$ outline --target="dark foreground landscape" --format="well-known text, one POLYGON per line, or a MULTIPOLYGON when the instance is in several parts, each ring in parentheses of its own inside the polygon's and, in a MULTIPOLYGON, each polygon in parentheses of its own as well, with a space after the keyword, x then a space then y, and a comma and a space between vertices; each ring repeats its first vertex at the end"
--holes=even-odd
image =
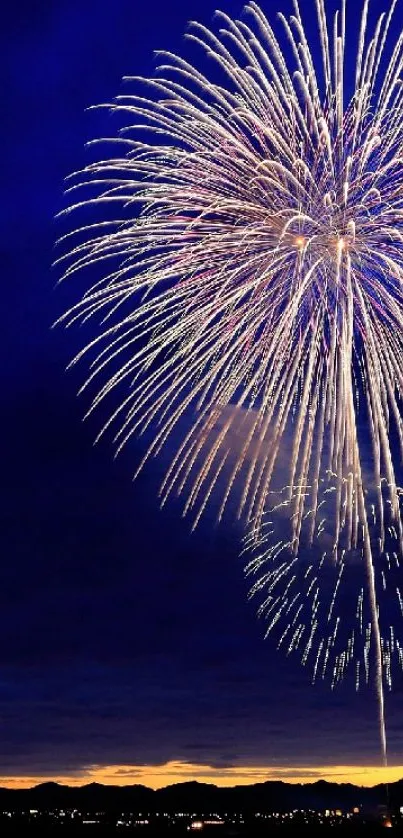
POLYGON ((330 830, 375 830, 391 827, 403 830, 403 780, 389 786, 379 785, 372 788, 357 787, 351 784, 335 784, 322 781, 304 785, 271 782, 228 788, 194 782, 176 784, 156 791, 140 785, 119 787, 91 784, 75 788, 48 782, 26 790, 0 788, 0 835, 33 835, 94 836, 129 835, 135 833, 143 838, 162 836, 170 838, 203 834, 204 838, 217 837, 263 838, 273 832, 301 829, 305 831, 320 828, 322 832, 330 830))

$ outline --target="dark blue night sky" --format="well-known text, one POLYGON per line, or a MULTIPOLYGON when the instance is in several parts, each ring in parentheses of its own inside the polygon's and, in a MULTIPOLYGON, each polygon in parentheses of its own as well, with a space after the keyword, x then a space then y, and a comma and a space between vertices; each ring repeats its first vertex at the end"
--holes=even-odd
MULTIPOLYGON (((311 687, 309 671, 277 653, 271 640, 264 642, 247 590, 238 556, 241 533, 235 525, 216 526, 211 509, 194 535, 174 500, 160 512, 157 491, 167 460, 152 461, 134 484, 131 477, 145 447, 133 442, 116 461, 110 438, 93 447, 101 417, 82 422, 89 399, 75 396, 86 371, 80 367, 66 374, 65 367, 84 342, 82 330, 51 329, 52 322, 83 293, 84 276, 56 289, 58 270, 51 269, 55 240, 66 228, 53 216, 64 207, 63 178, 87 163, 86 140, 112 132, 110 114, 85 110, 89 105, 109 101, 120 91, 122 75, 153 74, 155 48, 181 51, 188 17, 210 24, 217 0, 170 0, 169 5, 157 0, 41 0, 7 4, 2 13, 3 93, 2 97, 1 260, 2 265, 1 382, 2 451, 0 601, 0 776, 68 776, 94 765, 148 765, 174 760, 220 768, 258 766, 296 768, 300 766, 373 765, 379 762, 375 699, 370 689, 357 694, 348 682, 332 693, 328 684, 311 687)), ((396 679, 394 694, 386 699, 391 763, 403 765, 403 740, 400 728, 403 687, 396 679)), ((234 16, 240 14, 242 3, 226 0, 220 6, 234 16)), ((262 3, 264 9, 292 9, 284 0, 262 3)))

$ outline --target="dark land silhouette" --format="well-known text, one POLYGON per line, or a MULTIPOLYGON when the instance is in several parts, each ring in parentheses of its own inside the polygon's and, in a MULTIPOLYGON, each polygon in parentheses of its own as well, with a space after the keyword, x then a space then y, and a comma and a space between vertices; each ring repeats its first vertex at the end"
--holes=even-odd
POLYGON ((0 788, 0 811, 25 811, 33 808, 42 811, 54 809, 79 810, 90 812, 103 811, 139 812, 153 814, 164 812, 171 813, 182 812, 200 814, 214 812, 218 814, 231 813, 284 812, 296 809, 313 809, 317 811, 339 809, 350 812, 356 806, 368 811, 375 810, 388 799, 390 807, 397 810, 403 805, 403 779, 388 786, 382 784, 371 787, 361 787, 351 784, 338 784, 320 780, 309 784, 292 784, 280 781, 271 781, 249 785, 241 785, 233 787, 218 787, 213 784, 194 782, 179 783, 156 790, 140 785, 113 786, 92 783, 78 787, 73 787, 52 782, 43 783, 29 789, 18 789, 0 788))

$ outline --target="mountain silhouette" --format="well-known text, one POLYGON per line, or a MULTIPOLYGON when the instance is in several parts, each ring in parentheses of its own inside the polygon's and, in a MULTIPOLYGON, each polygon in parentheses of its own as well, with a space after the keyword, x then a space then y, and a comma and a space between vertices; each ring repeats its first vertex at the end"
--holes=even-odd
POLYGON ((154 814, 158 812, 176 813, 181 812, 198 814, 225 813, 285 812, 295 809, 312 809, 317 810, 334 809, 351 810, 356 806, 368 811, 386 804, 387 799, 392 808, 403 806, 403 779, 387 787, 383 784, 372 787, 359 787, 352 784, 338 784, 320 780, 309 784, 291 784, 280 781, 271 781, 250 785, 241 785, 233 787, 218 787, 213 784, 200 783, 195 781, 175 784, 156 790, 140 785, 115 786, 92 783, 77 787, 50 782, 43 783, 28 789, 10 789, 0 787, 0 811, 25 811, 31 809, 45 810, 60 809, 74 809, 87 812, 126 812, 154 814))

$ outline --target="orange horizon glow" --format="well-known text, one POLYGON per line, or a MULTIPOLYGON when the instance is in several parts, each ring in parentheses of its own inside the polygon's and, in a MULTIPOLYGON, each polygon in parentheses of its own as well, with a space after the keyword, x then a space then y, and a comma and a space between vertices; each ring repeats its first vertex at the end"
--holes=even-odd
POLYGON ((351 783, 356 785, 369 787, 381 783, 391 783, 403 778, 403 765, 386 767, 376 766, 278 767, 255 766, 216 768, 207 765, 193 764, 176 761, 171 761, 160 765, 99 765, 82 768, 70 773, 0 776, 0 787, 13 788, 29 788, 38 784, 51 781, 75 787, 95 782, 106 785, 127 785, 140 784, 156 789, 177 783, 192 781, 214 784, 221 787, 229 787, 239 785, 248 785, 270 781, 281 781, 294 784, 299 783, 307 784, 322 780, 338 783, 351 783))

